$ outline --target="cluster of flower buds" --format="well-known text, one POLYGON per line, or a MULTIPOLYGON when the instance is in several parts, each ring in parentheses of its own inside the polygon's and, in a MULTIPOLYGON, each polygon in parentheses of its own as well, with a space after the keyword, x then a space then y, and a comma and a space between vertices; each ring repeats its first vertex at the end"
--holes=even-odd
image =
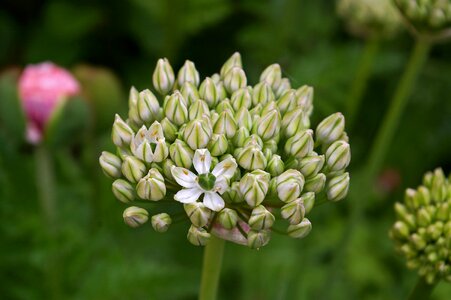
POLYGON ((423 184, 416 189, 406 189, 404 204, 398 203, 395 204, 395 211, 398 219, 395 223, 390 231, 390 237, 394 240, 397 251, 406 257, 408 269, 418 269, 418 273, 425 278, 428 283, 432 283, 442 279, 451 282, 451 188, 450 177, 446 178, 441 168, 434 171, 426 173, 423 180, 423 184))
POLYGON ((379 37, 392 37, 401 27, 401 19, 395 6, 393 5, 392 0, 337 0, 337 12, 345 21, 349 29, 353 34, 364 37, 378 36, 379 37))
POLYGON ((416 31, 424 34, 439 33, 445 30, 450 30, 451 26, 451 1, 447 0, 394 0, 400 11, 405 18, 416 31))
MULTIPOLYGON (((112 130, 112 139, 117 148, 117 154, 103 152, 99 160, 105 174, 115 179, 112 191, 118 199, 127 204, 149 201, 170 201, 181 204, 192 225, 188 232, 188 240, 195 245, 206 245, 211 234, 255 249, 268 244, 276 217, 280 219, 278 231, 283 230, 293 238, 302 238, 310 232, 312 225, 306 216, 312 209, 316 201, 339 201, 347 195, 350 175, 346 172, 351 157, 343 114, 336 113, 323 120, 314 131, 310 127, 310 118, 313 108, 313 88, 305 86, 293 90, 288 79, 282 77, 281 67, 277 63, 265 68, 256 86, 249 86, 239 53, 234 53, 218 73, 206 78, 201 83, 199 74, 192 62, 187 60, 176 75, 167 59, 159 59, 153 75, 153 85, 160 98, 147 89, 139 92, 134 88, 130 90, 128 119, 124 120, 117 115, 112 130)), ((147 221, 149 212, 133 205, 124 212, 125 222, 134 228, 147 221)), ((152 227, 157 231, 166 231, 171 223, 169 213, 151 216, 152 227)))

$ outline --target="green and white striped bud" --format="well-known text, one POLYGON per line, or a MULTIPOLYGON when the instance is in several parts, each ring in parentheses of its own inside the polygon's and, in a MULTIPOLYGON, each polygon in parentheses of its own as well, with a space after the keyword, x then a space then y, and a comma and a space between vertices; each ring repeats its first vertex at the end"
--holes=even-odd
POLYGON ((261 138, 257 135, 256 134, 252 134, 245 140, 244 144, 245 148, 247 146, 255 146, 262 150, 263 147, 263 142, 261 138))
POLYGON ((179 91, 175 91, 174 93, 165 99, 163 108, 163 112, 166 117, 173 123, 178 126, 180 126, 188 121, 188 111, 186 105, 186 101, 182 95, 179 91))
POLYGON ((252 249, 258 249, 268 244, 268 243, 270 239, 270 232, 266 230, 258 231, 256 231, 252 230, 248 232, 247 241, 247 245, 252 249))
POLYGON ((136 187, 137 194, 140 198, 144 200, 148 200, 157 201, 163 199, 166 194, 166 187, 164 179, 160 172, 155 168, 151 168, 146 176, 141 179, 138 183, 136 187))
POLYGON ((184 209, 188 217, 193 225, 197 227, 202 227, 208 224, 210 220, 212 215, 212 211, 208 208, 201 202, 193 202, 195 203, 184 204, 184 209))
POLYGON ((171 159, 167 158, 162 163, 162 172, 166 180, 174 181, 174 179, 171 172, 172 166, 175 166, 175 164, 171 159))
POLYGON ((170 145, 169 149, 169 153, 172 160, 175 164, 175 165, 179 167, 183 167, 188 169, 191 168, 192 164, 192 160, 194 155, 194 151, 184 142, 178 139, 176 139, 174 143, 170 145))
POLYGON ((326 164, 328 168, 331 172, 334 172, 343 170, 349 165, 351 157, 351 153, 350 146, 347 142, 341 141, 336 141, 327 149, 326 154, 326 164))
POLYGON ((235 90, 231 96, 231 103, 235 111, 237 111, 242 108, 250 109, 252 105, 252 97, 251 90, 249 87, 246 87, 235 90))
POLYGON ((175 79, 174 72, 168 60, 165 58, 157 60, 157 64, 153 74, 153 85, 156 91, 162 95, 166 95, 170 91, 171 91, 174 85, 175 79))
POLYGON ((237 124, 232 112, 227 110, 219 114, 219 116, 213 126, 213 132, 217 134, 225 134, 230 140, 235 135, 237 128, 237 124))
POLYGON ((252 118, 250 113, 244 106, 237 111, 235 115, 235 119, 237 123, 238 128, 246 128, 249 132, 252 128, 252 118))
POLYGON ((179 87, 183 87, 184 83, 189 82, 193 84, 196 88, 199 85, 200 79, 199 73, 196 69, 194 63, 188 60, 186 60, 184 64, 177 74, 177 82, 179 87))
POLYGON ((129 226, 133 228, 136 228, 142 225, 148 221, 148 213, 145 209, 133 206, 124 210, 123 214, 124 222, 129 226))
POLYGON ((139 92, 139 98, 137 104, 137 109, 139 117, 142 121, 146 123, 150 123, 158 119, 160 110, 160 106, 158 101, 154 94, 150 90, 146 89, 146 90, 139 92))
POLYGON ((305 178, 314 176, 320 172, 324 165, 325 159, 324 155, 312 155, 314 156, 309 156, 304 158, 299 161, 299 167, 298 167, 301 173, 303 174, 305 178))
POLYGON ((313 209, 315 202, 315 192, 307 192, 302 195, 300 199, 304 202, 303 203, 305 210, 305 214, 307 214, 313 209))
POLYGON ((132 86, 131 90, 130 88, 128 103, 129 108, 128 115, 128 123, 131 124, 135 125, 136 124, 140 124, 142 121, 139 115, 138 104, 139 97, 139 93, 137 89, 136 88, 132 86))
POLYGON ((275 101, 275 96, 272 90, 270 85, 269 85, 265 82, 260 82, 254 87, 252 100, 254 107, 258 105, 259 104, 264 105, 270 101, 275 101))
POLYGON ((299 197, 303 189, 305 181, 303 176, 298 170, 291 169, 284 172, 273 180, 275 180, 277 193, 279 199, 284 202, 289 202, 293 201, 299 197))
POLYGON ((283 161, 279 155, 274 154, 268 162, 267 166, 265 170, 270 173, 272 177, 279 176, 283 172, 285 167, 283 161))
POLYGON ((203 117, 204 115, 209 116, 210 116, 210 111, 206 102, 202 100, 197 100, 193 102, 189 109, 189 118, 190 120, 199 119, 203 117))
POLYGON ((275 219, 274 215, 270 212, 262 205, 258 205, 253 209, 250 217, 248 223, 251 228, 258 231, 268 229, 272 227, 275 221, 275 219))
POLYGON ((268 150, 272 152, 270 153, 277 153, 278 149, 278 142, 280 138, 280 135, 275 135, 273 139, 266 141, 263 144, 263 149, 267 149, 268 150))
POLYGON ((325 145, 329 145, 336 141, 340 139, 340 138, 344 132, 345 126, 345 121, 344 116, 340 113, 336 113, 331 115, 326 118, 317 126, 316 131, 316 139, 320 144, 325 145))
POLYGON ((190 243, 196 246, 205 246, 208 242, 210 238, 211 235, 205 229, 196 227, 197 226, 191 225, 187 235, 187 238, 190 243))
POLYGON ((99 162, 103 171, 103 173, 109 177, 114 178, 120 178, 122 175, 121 167, 122 165, 122 160, 117 156, 109 152, 105 151, 104 150, 99 158, 99 162))
POLYGON ((232 140, 233 145, 236 147, 243 147, 246 140, 249 136, 250 134, 248 130, 244 127, 240 127, 237 131, 233 139, 232 140))
POLYGON ((291 137, 298 133, 307 129, 310 127, 310 121, 307 115, 303 111, 301 107, 298 107, 294 109, 287 111, 282 119, 281 123, 281 127, 283 134, 287 137, 291 137))
POLYGON ((280 98, 285 92, 291 89, 291 84, 289 79, 287 78, 282 78, 280 83, 277 89, 276 91, 275 89, 275 94, 276 98, 280 98))
POLYGON ((225 64, 221 67, 220 74, 221 78, 224 79, 226 75, 232 68, 237 67, 242 68, 242 62, 240 53, 236 52, 224 63, 225 64))
POLYGON ((238 164, 243 168, 247 170, 259 170, 257 169, 263 170, 267 167, 267 160, 260 147, 256 146, 249 145, 241 149, 236 157, 238 164))
POLYGON ((226 98, 219 103, 218 104, 215 109, 218 114, 220 114, 225 111, 230 111, 232 114, 234 111, 234 110, 231 104, 229 99, 226 98))
POLYGON ((226 90, 229 94, 231 94, 238 90, 247 86, 247 79, 244 70, 239 67, 233 67, 233 68, 229 70, 226 74, 224 78, 224 86, 226 90))
POLYGON ((224 200, 228 203, 240 203, 244 201, 244 199, 242 195, 241 194, 239 186, 239 182, 233 182, 230 187, 222 196, 224 200))
POLYGON ((280 129, 280 115, 278 111, 277 110, 273 110, 264 115, 260 118, 256 124, 256 128, 255 133, 257 133, 262 139, 262 140, 266 141, 271 139, 279 133, 280 129))
POLYGON ((296 90, 293 89, 289 89, 283 93, 277 101, 276 103, 279 108, 280 111, 283 115, 288 112, 292 110, 297 106, 296 99, 296 90))
POLYGON ((145 176, 146 171, 146 167, 144 163, 139 159, 133 156, 129 156, 124 159, 124 160, 121 167, 123 175, 127 178, 130 182, 135 183, 145 176))
POLYGON ((273 91, 277 91, 281 83, 282 79, 282 74, 281 69, 279 64, 273 64, 269 66, 262 72, 262 73, 260 77, 260 82, 265 82, 270 86, 272 87, 273 91))
POLYGON ((309 129, 298 133, 292 137, 288 139, 286 143, 284 148, 286 153, 295 157, 301 159, 309 155, 313 150, 314 145, 313 136, 313 130, 309 129))
POLYGON ((310 116, 313 110, 313 99, 314 93, 313 88, 306 85, 303 86, 296 90, 296 100, 297 106, 300 106, 308 116, 310 116))
POLYGON ((127 123, 123 121, 121 117, 117 114, 116 113, 115 118, 115 119, 112 130, 112 139, 114 144, 118 147, 125 147, 129 146, 131 141, 134 134, 133 130, 130 127, 127 123))
POLYGON ((213 134, 210 141, 208 145, 208 149, 210 152, 212 156, 220 156, 226 153, 228 148, 228 142, 227 137, 223 134, 213 134))
POLYGON ((224 83, 221 81, 217 83, 215 82, 217 90, 218 100, 219 98, 218 102, 220 99, 224 99, 228 97, 228 96, 225 86, 224 88, 224 83))
POLYGON ((322 191, 324 189, 326 182, 326 175, 322 173, 320 173, 312 177, 308 178, 307 178, 304 186, 304 190, 310 192, 318 193, 322 191))
POLYGON ((297 238, 303 238, 309 234, 312 228, 312 225, 308 218, 304 218, 299 224, 295 225, 290 225, 287 230, 287 232, 290 237, 297 238))
POLYGON ((252 207, 255 207, 261 204, 266 196, 269 188, 270 175, 265 172, 260 170, 256 170, 246 174, 241 178, 240 183, 240 191, 248 205, 252 207))
POLYGON ((284 219, 288 220, 290 224, 295 225, 300 223, 303 219, 305 215, 305 208, 302 199, 297 199, 295 200, 290 202, 281 207, 281 215, 284 219))
POLYGON ((218 100, 218 93, 216 85, 211 78, 207 77, 201 84, 199 90, 199 92, 200 98, 206 102, 210 108, 214 108, 217 104, 218 100))
POLYGON ((185 100, 186 102, 187 107, 188 107, 197 100, 200 99, 200 96, 198 92, 197 87, 191 82, 185 82, 181 87, 180 92, 185 100))
POLYGON ((170 216, 166 213, 162 213, 152 216, 151 221, 152 227, 153 227, 155 231, 162 233, 166 232, 171 224, 172 224, 172 220, 170 216))
POLYGON ((341 200, 346 197, 348 192, 349 186, 350 176, 349 178, 349 173, 345 172, 347 173, 331 178, 327 184, 327 196, 328 200, 335 202, 341 200))
POLYGON ((237 225, 238 219, 238 215, 236 211, 232 209, 228 208, 224 208, 218 213, 217 218, 218 223, 227 229, 231 229, 235 227, 237 225))
POLYGON ((279 112, 278 106, 277 105, 275 101, 269 101, 263 106, 261 112, 261 116, 263 116, 269 112, 271 112, 273 110, 277 110, 279 112))
POLYGON ((177 126, 170 121, 169 120, 168 118, 164 118, 161 122, 160 124, 162 128, 164 137, 165 137, 165 140, 169 142, 173 142, 177 137, 177 134, 178 130, 177 126))
POLYGON ((118 179, 113 182, 112 187, 112 191, 116 198, 120 201, 127 204, 127 203, 132 202, 135 198, 135 190, 133 186, 127 181, 122 179, 118 179))
POLYGON ((206 148, 209 142, 212 135, 212 129, 209 123, 201 119, 196 119, 189 122, 183 132, 183 138, 188 145, 189 145, 191 149, 195 150, 197 149, 206 148))

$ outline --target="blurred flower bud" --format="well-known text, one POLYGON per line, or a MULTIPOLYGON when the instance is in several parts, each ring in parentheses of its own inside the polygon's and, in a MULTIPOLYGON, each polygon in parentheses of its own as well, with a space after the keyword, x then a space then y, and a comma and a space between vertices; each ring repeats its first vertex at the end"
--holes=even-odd
POLYGON ((281 83, 282 79, 281 75, 282 75, 281 69, 279 64, 273 64, 269 66, 262 72, 262 73, 260 77, 260 82, 265 82, 270 86, 272 87, 273 91, 277 91, 281 83))
POLYGON ((104 150, 99 158, 99 162, 105 175, 106 175, 112 178, 120 178, 122 175, 121 171, 122 161, 120 158, 113 154, 109 152, 105 151, 104 150))
POLYGON ((205 115, 210 116, 210 111, 208 105, 205 101, 201 100, 197 100, 193 102, 189 109, 189 118, 190 120, 199 119, 203 116, 205 115))
POLYGON ((302 200, 301 199, 297 199, 295 200, 290 202, 281 207, 281 215, 284 219, 288 220, 290 224, 295 225, 300 223, 304 217, 305 213, 305 208, 302 200))
POLYGON ((217 220, 223 227, 227 229, 231 229, 235 227, 238 221, 238 215, 236 211, 232 209, 228 208, 224 208, 218 213, 217 220))
POLYGON ((235 111, 237 111, 242 108, 250 109, 252 104, 252 95, 250 90, 248 87, 244 87, 237 90, 232 93, 231 99, 231 103, 235 111))
POLYGON ((171 91, 174 85, 175 80, 175 76, 172 68, 168 60, 166 58, 162 59, 159 59, 153 74, 153 85, 156 91, 162 95, 166 95, 170 91, 171 91))
POLYGON ((280 127, 280 116, 278 111, 277 110, 273 110, 264 115, 258 120, 256 128, 256 132, 264 141, 269 140, 279 133, 280 127))
POLYGON ((321 192, 324 189, 326 181, 326 177, 325 174, 321 173, 309 178, 307 178, 304 187, 305 191, 317 193, 321 192))
POLYGON ((127 181, 122 179, 117 179, 113 182, 112 187, 112 189, 113 193, 118 200, 124 203, 128 203, 134 200, 135 198, 135 190, 133 186, 127 181))
POLYGON ((244 70, 239 67, 233 67, 233 68, 229 70, 226 74, 224 78, 224 86, 226 90, 229 94, 231 94, 238 90, 247 86, 247 79, 244 70))
POLYGON ((208 242, 210 238, 210 233, 208 233, 205 229, 196 227, 197 226, 191 225, 187 235, 187 238, 189 242, 196 246, 205 246, 208 242))
POLYGON ((401 221, 397 221, 394 225, 392 229, 393 234, 398 238, 408 239, 409 237, 409 229, 407 225, 403 222, 401 221))
POLYGON ((124 122, 120 116, 116 114, 115 119, 113 126, 112 133, 112 139, 114 144, 119 147, 127 147, 130 143, 132 139, 134 133, 133 131, 128 124, 124 122))
POLYGON ((310 127, 310 121, 301 108, 300 107, 286 112, 281 122, 281 127, 283 134, 287 137, 291 137, 298 133, 307 129, 310 127))
POLYGON ((142 225, 147 222, 148 218, 148 213, 145 209, 133 206, 124 210, 123 214, 124 222, 129 226, 133 228, 136 228, 142 225))
POLYGON ((310 129, 298 133, 292 137, 288 139, 285 145, 285 152, 296 157, 297 158, 301 159, 305 157, 310 154, 313 150, 314 144, 312 135, 313 131, 310 129))
POLYGON ((196 88, 199 84, 200 80, 199 74, 195 67, 194 63, 188 60, 186 60, 184 64, 180 70, 179 71, 177 77, 178 87, 182 87, 184 83, 188 82, 192 83, 196 88))
POLYGON ((212 135, 212 129, 209 123, 199 119, 194 120, 189 122, 186 127, 183 133, 183 137, 186 143, 194 150, 198 149, 205 148, 208 144, 212 135))
POLYGON ((220 73, 221 78, 224 79, 226 75, 232 68, 237 67, 242 68, 242 64, 241 55, 237 52, 235 52, 224 64, 221 68, 220 73))
POLYGON ((127 156, 124 160, 122 164, 122 172, 125 177, 131 182, 135 183, 145 176, 146 171, 146 167, 144 163, 140 160, 138 158, 131 156, 127 156))
POLYGON ((197 227, 202 227, 206 225, 207 225, 210 220, 212 215, 212 211, 208 208, 201 202, 193 202, 195 203, 184 204, 184 209, 192 224, 197 227))
POLYGON ((247 170, 255 170, 259 169, 264 170, 267 164, 267 161, 263 153, 259 147, 250 145, 242 149, 241 150, 236 157, 238 164, 243 168, 247 170))
POLYGON ((351 159, 350 146, 347 142, 341 141, 336 141, 327 149, 326 154, 326 165, 331 172, 344 170, 349 164, 351 159))
POLYGON ((178 129, 176 125, 171 122, 168 118, 164 118, 160 123, 162 127, 163 133, 164 136, 166 141, 171 142, 173 142, 177 137, 177 133, 178 129))
POLYGON ((303 238, 309 234, 312 228, 312 225, 310 221, 306 218, 304 218, 299 224, 295 225, 290 225, 287 230, 288 235, 294 238, 303 238))
POLYGON ((306 114, 308 116, 310 116, 313 110, 313 99, 314 93, 313 88, 305 85, 296 90, 296 100, 297 106, 300 106, 306 114))
POLYGON ((241 178, 240 183, 240 191, 248 205, 252 207, 255 207, 262 203, 268 191, 269 185, 270 175, 265 172, 260 170, 256 170, 246 174, 241 178))
POLYGON ((213 134, 210 141, 208 145, 208 149, 210 152, 212 156, 220 156, 226 153, 228 148, 228 142, 227 137, 223 134, 213 134))
POLYGON ((266 170, 267 171, 274 177, 280 175, 284 170, 284 163, 280 156, 275 154, 274 156, 273 154, 267 165, 266 170))
POLYGON ((158 117, 160 107, 157 99, 153 93, 149 90, 147 89, 139 93, 139 98, 137 104, 137 109, 140 119, 144 122, 150 123, 151 122, 155 121, 158 117))
POLYGON ((201 99, 200 98, 197 88, 192 82, 184 82, 184 83, 181 87, 180 92, 185 100, 186 102, 186 106, 188 107, 197 100, 201 99))
POLYGON ((183 167, 188 169, 191 168, 192 164, 192 160, 194 155, 194 151, 184 142, 178 139, 174 141, 174 142, 169 148, 169 149, 170 156, 175 165, 179 167, 183 167))
POLYGON ((237 129, 237 125, 234 117, 231 111, 223 111, 223 112, 219 114, 219 118, 216 121, 213 126, 213 132, 217 134, 225 134, 228 138, 232 139, 235 134, 237 129))
POLYGON ((302 174, 307 178, 308 177, 314 176, 320 172, 323 167, 325 160, 325 159, 324 155, 315 155, 311 156, 308 156, 304 158, 299 161, 299 169, 302 174))
POLYGON ((337 201, 341 200, 346 197, 348 192, 349 186, 349 179, 350 181, 349 173, 344 173, 344 174, 331 178, 327 184, 327 196, 328 200, 336 202, 337 201))
POLYGON ((285 92, 291 89, 291 85, 289 79, 287 78, 282 78, 280 83, 277 89, 276 91, 275 89, 275 94, 276 98, 280 98, 285 92))
POLYGON ((211 78, 207 77, 201 84, 199 90, 199 92, 200 98, 206 102, 210 108, 212 108, 216 106, 218 99, 218 93, 217 88, 215 84, 211 78))
POLYGON ((304 185, 304 178, 302 174, 298 171, 293 169, 291 169, 284 172, 275 179, 276 182, 277 194, 280 200, 284 202, 290 202, 294 200, 299 197, 303 189, 304 185))
POLYGON ((335 113, 326 118, 317 126, 316 131, 316 140, 320 143, 324 145, 329 145, 336 141, 340 138, 344 131, 345 127, 345 123, 344 116, 340 113, 335 113))
POLYGON ((173 123, 178 126, 185 124, 188 119, 188 111, 186 105, 185 106, 186 101, 180 92, 176 91, 170 96, 166 99, 164 104, 163 111, 164 115, 173 123))
POLYGON ((305 208, 305 214, 307 214, 313 209, 315 202, 315 192, 307 192, 302 195, 300 199, 302 200, 304 208, 305 208))
MULTIPOLYGON (((296 101, 296 90, 292 89, 288 89, 290 90, 285 91, 276 102, 278 106, 280 111, 283 115, 288 112, 292 110, 297 106, 296 101)), ((302 110, 302 107, 298 109, 302 110)))
POLYGON ((152 227, 153 227, 155 231, 160 232, 162 233, 167 231, 172 222, 172 220, 170 216, 166 213, 162 213, 152 216, 151 221, 152 227))
POLYGON ((248 238, 247 236, 248 242, 248 247, 252 248, 253 249, 258 249, 268 244, 268 243, 270 239, 270 234, 268 230, 257 231, 252 230, 248 232, 248 238))
POLYGON ((250 227, 254 230, 258 230, 256 231, 268 229, 272 227, 275 221, 275 219, 274 215, 269 212, 263 205, 258 205, 253 209, 250 217, 248 222, 250 227))
POLYGON ((160 172, 156 168, 151 168, 146 176, 141 179, 136 186, 137 194, 141 199, 148 200, 157 201, 163 199, 166 194, 166 188, 164 179, 160 172))
POLYGON ((265 82, 260 82, 254 87, 253 92, 253 96, 252 101, 254 106, 259 105, 257 104, 265 105, 267 102, 275 100, 275 96, 270 86, 265 82))

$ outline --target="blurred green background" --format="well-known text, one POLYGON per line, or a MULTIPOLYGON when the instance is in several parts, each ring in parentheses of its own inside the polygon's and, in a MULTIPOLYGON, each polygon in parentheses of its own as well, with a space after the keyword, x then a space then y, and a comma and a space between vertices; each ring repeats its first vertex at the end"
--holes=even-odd
MULTIPOLYGON (((125 206, 113 198, 109 180, 104 177, 97 162, 101 150, 113 148, 109 136, 114 113, 126 111, 128 89, 133 85, 140 90, 151 86, 152 72, 158 58, 166 56, 177 70, 187 58, 193 61, 203 77, 213 74, 234 51, 241 52, 246 73, 253 84, 266 65, 278 62, 294 86, 308 84, 315 88, 313 125, 331 113, 343 110, 365 42, 348 34, 343 23, 336 15, 334 1, 256 0, 143 0, 113 1, 99 0, 61 1, 2 0, 0 7, 0 69, 2 73, 0 103, 0 299, 47 299, 47 289, 43 279, 49 255, 61 263, 60 299, 196 299, 200 277, 202 249, 193 246, 185 239, 189 223, 176 224, 165 234, 155 233, 149 225, 133 230, 123 225, 122 212, 125 206), (57 177, 58 239, 49 239, 36 194, 36 166, 34 149, 24 141, 23 124, 18 106, 10 102, 15 92, 14 79, 20 67, 48 59, 72 70, 83 84, 85 101, 74 101, 68 109, 63 128, 53 143, 52 153, 57 177)), ((304 240, 295 240, 274 234, 270 244, 258 251, 231 244, 227 244, 219 299, 403 299, 415 282, 418 275, 406 269, 404 260, 396 255, 386 232, 394 221, 393 202, 402 199, 404 188, 418 186, 424 172, 441 165, 448 174, 451 164, 451 44, 441 44, 434 47, 418 81, 391 146, 375 193, 363 193, 352 199, 315 208, 311 216, 313 230, 304 240), (366 210, 351 235, 347 236, 347 224, 354 201, 366 203, 366 210)), ((351 186, 360 179, 358 170, 365 161, 373 139, 414 43, 406 31, 396 38, 383 43, 375 61, 370 82, 354 127, 348 128, 353 154, 351 169, 351 186)), ((451 286, 441 282, 434 293, 434 299, 449 299, 451 286)))

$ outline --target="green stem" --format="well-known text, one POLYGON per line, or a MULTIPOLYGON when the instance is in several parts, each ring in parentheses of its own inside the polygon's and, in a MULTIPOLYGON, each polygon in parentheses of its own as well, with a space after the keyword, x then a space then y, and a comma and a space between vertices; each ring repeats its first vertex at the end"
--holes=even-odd
POLYGON ((216 299, 222 261, 224 250, 225 241, 211 234, 211 237, 208 243, 205 247, 204 253, 202 273, 199 300, 212 300, 216 299))
POLYGON ((380 128, 374 141, 367 163, 367 172, 368 178, 371 182, 377 174, 385 158, 388 148, 392 141, 402 115, 419 73, 423 66, 428 56, 431 46, 431 42, 425 39, 418 38, 408 63, 407 67, 398 85, 387 112, 383 120, 380 128))
POLYGON ((437 283, 429 284, 425 281, 423 277, 419 277, 417 282, 415 286, 411 292, 408 298, 408 300, 425 300, 429 299, 437 283))
POLYGON ((371 74, 371 69, 380 46, 380 40, 377 38, 369 38, 366 42, 363 52, 356 74, 355 78, 353 82, 347 103, 347 111, 346 120, 349 128, 353 128, 357 113, 360 107, 363 95, 367 87, 369 78, 371 74))

